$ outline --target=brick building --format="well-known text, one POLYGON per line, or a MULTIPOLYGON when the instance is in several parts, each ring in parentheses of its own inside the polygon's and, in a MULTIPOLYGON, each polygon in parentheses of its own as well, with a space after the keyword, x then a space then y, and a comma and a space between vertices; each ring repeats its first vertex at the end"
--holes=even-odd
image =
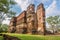
POLYGON ((11 33, 16 31, 16 17, 13 17, 10 22, 8 32, 12 32, 11 33))
POLYGON ((9 28, 9 32, 20 33, 33 34, 45 34, 45 12, 44 5, 42 3, 38 5, 37 8, 36 13, 35 10, 35 5, 34 4, 30 4, 27 8, 27 10, 22 12, 21 14, 20 12, 20 15, 16 17, 13 17, 11 21, 10 22, 9 28), (13 21, 12 22, 12 20, 13 20, 13 21), (13 32, 13 30, 14 30, 14 31, 13 32))

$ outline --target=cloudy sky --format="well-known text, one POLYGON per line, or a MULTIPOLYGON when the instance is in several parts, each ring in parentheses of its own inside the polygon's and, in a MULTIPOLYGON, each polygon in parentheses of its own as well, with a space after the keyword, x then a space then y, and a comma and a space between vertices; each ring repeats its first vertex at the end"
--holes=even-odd
MULTIPOLYGON (((18 3, 17 4, 16 6, 15 4, 11 10, 15 11, 17 13, 16 16, 17 16, 24 10, 26 10, 27 6, 32 3, 33 4, 35 4, 36 8, 38 4, 39 5, 41 3, 45 4, 44 5, 46 16, 47 18, 49 16, 60 15, 60 0, 14 0, 18 3)), ((8 24, 9 24, 9 20, 8 19, 4 21, 3 22, 3 23, 8 24)))

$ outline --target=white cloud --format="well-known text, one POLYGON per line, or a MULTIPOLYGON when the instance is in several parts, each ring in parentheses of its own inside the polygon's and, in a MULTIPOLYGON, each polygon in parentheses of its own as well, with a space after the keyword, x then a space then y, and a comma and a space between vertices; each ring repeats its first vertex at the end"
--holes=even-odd
POLYGON ((34 0, 35 2, 42 3, 46 3, 52 1, 50 0, 34 0))
POLYGON ((54 0, 50 6, 46 9, 46 17, 50 16, 59 15, 60 11, 57 9, 57 5, 56 2, 57 4, 56 0, 54 0))
POLYGON ((51 0, 43 0, 40 2, 44 3, 42 2, 47 2, 51 0))
POLYGON ((43 3, 50 1, 51 0, 15 0, 18 4, 22 10, 22 11, 25 10, 27 9, 25 8, 27 8, 29 4, 34 3, 34 1, 39 3, 38 4, 42 2, 43 3))
POLYGON ((15 0, 21 8, 22 10, 22 11, 27 9, 25 8, 27 8, 29 4, 33 3, 33 0, 15 0))
POLYGON ((46 12, 47 14, 53 12, 54 9, 56 9, 56 1, 52 1, 54 2, 46 9, 46 12))
POLYGON ((6 24, 9 25, 10 21, 11 18, 8 18, 6 14, 3 16, 5 19, 4 21, 3 19, 1 20, 2 24, 6 24))
POLYGON ((6 24, 9 25, 10 21, 7 19, 3 21, 2 24, 6 24))

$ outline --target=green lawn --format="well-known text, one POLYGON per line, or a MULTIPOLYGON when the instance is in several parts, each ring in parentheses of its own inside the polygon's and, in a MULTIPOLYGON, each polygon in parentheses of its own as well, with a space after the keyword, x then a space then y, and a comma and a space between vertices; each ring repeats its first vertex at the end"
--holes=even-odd
MULTIPOLYGON (((51 36, 53 35, 50 36, 46 35, 48 36, 39 35, 35 35, 23 34, 15 34, 11 33, 13 34, 7 33, 5 33, 11 36, 14 36, 20 38, 22 40, 60 40, 60 36, 51 36)), ((1 38, 0 36, 0 40, 3 40, 2 36, 1 38)))
POLYGON ((0 36, 0 40, 3 40, 3 37, 0 36))

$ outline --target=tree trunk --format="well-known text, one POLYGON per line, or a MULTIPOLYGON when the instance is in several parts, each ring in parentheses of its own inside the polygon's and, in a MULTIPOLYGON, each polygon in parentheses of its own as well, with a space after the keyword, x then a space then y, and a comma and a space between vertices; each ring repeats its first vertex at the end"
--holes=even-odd
POLYGON ((54 26, 52 24, 52 28, 53 34, 55 33, 54 30, 54 26))

